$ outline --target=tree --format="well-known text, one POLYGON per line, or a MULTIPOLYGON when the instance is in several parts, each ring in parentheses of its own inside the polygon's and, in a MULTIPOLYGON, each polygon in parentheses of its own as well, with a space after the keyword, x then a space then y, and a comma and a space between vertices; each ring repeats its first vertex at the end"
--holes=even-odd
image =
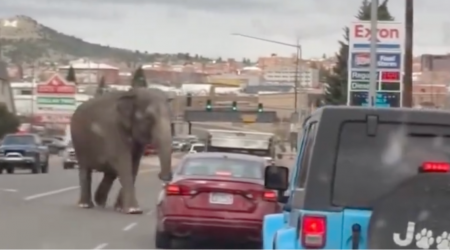
POLYGON ((147 85, 145 74, 142 68, 143 67, 139 67, 134 73, 132 80, 131 85, 133 88, 144 87, 144 88, 148 87, 148 83, 147 85))
MULTIPOLYGON (((336 55, 337 61, 330 74, 326 78, 326 84, 325 91, 322 102, 326 105, 345 105, 347 102, 348 80, 348 72, 349 34, 349 30, 346 26, 344 29, 344 41, 339 41, 340 47, 339 51, 336 55)), ((369 0, 363 0, 357 16, 356 17, 358 20, 367 21, 371 19, 371 4, 369 0)), ((389 11, 387 5, 389 0, 384 0, 378 8, 378 20, 383 21, 392 21, 394 20, 389 11)))
POLYGON ((67 73, 66 79, 67 81, 72 82, 76 84, 77 83, 76 74, 74 68, 71 66, 70 66, 67 73))
POLYGON ((20 122, 19 117, 18 117, 13 113, 9 112, 9 111, 4 103, 0 104, 0 139, 1 137, 2 139, 5 134, 17 132, 18 126, 19 128, 20 122))
POLYGON ((106 88, 107 88, 104 76, 102 76, 98 84, 95 94, 95 96, 99 96, 105 93, 106 92, 106 88))

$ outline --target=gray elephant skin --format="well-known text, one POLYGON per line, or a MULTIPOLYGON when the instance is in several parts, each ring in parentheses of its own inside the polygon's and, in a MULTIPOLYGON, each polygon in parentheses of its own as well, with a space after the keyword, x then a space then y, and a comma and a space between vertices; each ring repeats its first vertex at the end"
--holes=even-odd
POLYGON ((103 173, 103 178, 95 191, 94 200, 96 205, 102 207, 106 205, 107 197, 115 179, 119 180, 121 187, 115 203, 115 209, 128 214, 138 214, 142 213, 135 196, 135 182, 139 169, 140 162, 146 144, 152 143, 157 147, 161 170, 158 177, 164 181, 169 181, 172 176, 171 165, 172 141, 167 97, 163 91, 156 89, 145 89, 139 88, 124 92, 110 92, 86 101, 76 109, 71 119, 71 133, 73 144, 79 164, 80 199, 78 205, 82 208, 89 208, 93 207, 91 186, 93 169, 103 173))

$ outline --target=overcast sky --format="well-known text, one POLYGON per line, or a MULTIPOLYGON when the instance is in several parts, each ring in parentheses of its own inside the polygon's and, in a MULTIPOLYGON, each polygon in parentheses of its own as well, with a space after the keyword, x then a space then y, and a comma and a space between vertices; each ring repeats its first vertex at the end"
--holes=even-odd
MULTIPOLYGON (((342 28, 352 22, 362 0, 337 1, 333 0, 1 0, 0 5, 0 16, 4 18, 16 15, 27 15, 46 25, 64 33, 77 36, 88 41, 119 47, 165 53, 188 52, 192 54, 240 58, 245 57, 255 58, 272 53, 288 55, 294 52, 292 48, 229 35, 234 32, 294 43, 298 35, 303 48, 304 57, 320 56, 324 53, 329 54, 335 53, 338 48, 337 40, 342 38, 342 28)), ((450 16, 447 12, 450 8, 450 0, 434 0, 430 1, 416 1, 415 53, 437 53, 450 51, 450 16)), ((404 20, 404 0, 391 0, 389 6, 391 12, 398 22, 404 20)))

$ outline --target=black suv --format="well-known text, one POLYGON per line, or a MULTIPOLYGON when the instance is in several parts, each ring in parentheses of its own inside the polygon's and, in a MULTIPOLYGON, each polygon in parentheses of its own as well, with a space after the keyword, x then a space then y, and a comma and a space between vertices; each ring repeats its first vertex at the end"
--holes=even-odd
POLYGON ((47 173, 49 164, 49 151, 47 147, 43 145, 39 136, 35 134, 8 134, 4 137, 0 146, 0 174, 5 170, 9 173, 14 173, 14 169, 30 169, 35 174, 40 173, 47 173))
POLYGON ((283 213, 265 216, 263 227, 264 249, 289 249, 448 249, 450 240, 450 141, 450 112, 438 110, 423 110, 392 108, 343 107, 326 107, 316 110, 305 123, 296 163, 293 168, 289 185, 286 177, 289 170, 284 167, 271 166, 266 168, 265 184, 266 188, 281 191, 289 190, 286 196, 280 191, 279 201, 285 204, 283 213))

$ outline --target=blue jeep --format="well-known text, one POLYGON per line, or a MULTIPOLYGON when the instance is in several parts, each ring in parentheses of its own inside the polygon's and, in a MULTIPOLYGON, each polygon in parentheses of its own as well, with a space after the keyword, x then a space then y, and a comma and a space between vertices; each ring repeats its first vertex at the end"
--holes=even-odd
POLYGON ((279 202, 284 204, 283 213, 268 215, 264 218, 263 229, 263 249, 450 249, 450 173, 450 112, 434 110, 392 109, 379 109, 356 107, 337 107, 325 107, 315 111, 304 124, 303 133, 297 158, 291 173, 287 167, 270 166, 265 169, 265 187, 279 191, 279 202))

